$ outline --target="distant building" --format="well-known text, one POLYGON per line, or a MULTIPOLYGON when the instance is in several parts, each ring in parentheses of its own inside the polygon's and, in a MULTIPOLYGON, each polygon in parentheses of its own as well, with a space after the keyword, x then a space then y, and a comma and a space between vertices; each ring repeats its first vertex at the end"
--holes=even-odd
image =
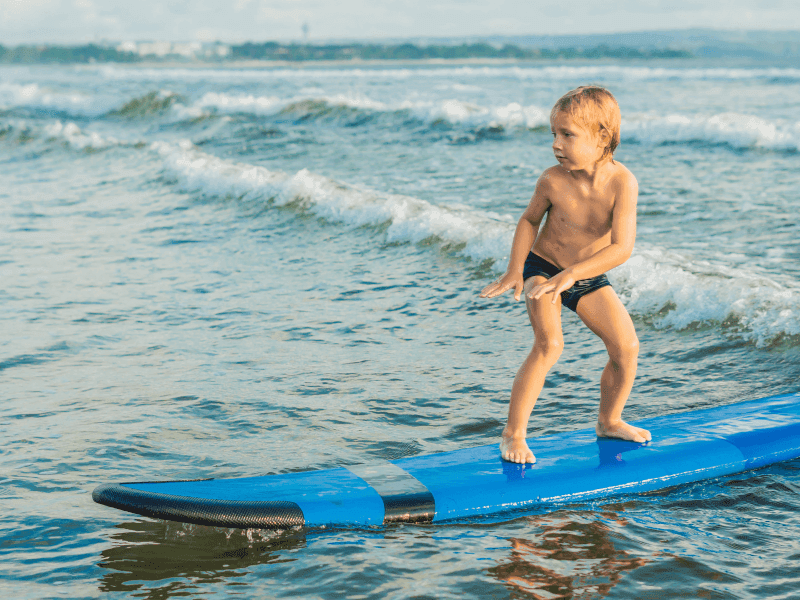
POLYGON ((135 54, 141 57, 155 57, 159 58, 174 57, 179 57, 187 59, 208 58, 224 58, 230 55, 230 45, 219 42, 179 42, 157 41, 125 41, 115 46, 116 50, 135 54))

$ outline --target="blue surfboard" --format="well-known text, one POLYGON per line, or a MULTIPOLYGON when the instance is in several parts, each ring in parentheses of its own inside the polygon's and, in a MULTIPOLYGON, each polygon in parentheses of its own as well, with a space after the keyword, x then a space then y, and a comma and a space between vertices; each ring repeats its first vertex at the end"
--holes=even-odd
POLYGON ((654 440, 644 444, 597 437, 592 428, 527 440, 538 461, 533 465, 519 465, 501 460, 497 444, 449 452, 326 470, 229 479, 107 484, 94 489, 93 498, 98 503, 153 518, 232 528, 285 528, 293 526, 318 527, 330 526, 347 527, 373 526, 396 522, 435 522, 500 513, 517 509, 655 490, 679 484, 732 474, 800 457, 800 392, 637 421, 636 425, 650 430, 654 440))

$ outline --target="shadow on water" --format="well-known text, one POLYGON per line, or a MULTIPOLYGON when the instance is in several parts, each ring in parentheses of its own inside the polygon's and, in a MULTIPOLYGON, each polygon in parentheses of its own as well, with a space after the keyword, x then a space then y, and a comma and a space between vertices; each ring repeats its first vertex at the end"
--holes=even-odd
POLYGON ((100 577, 99 590, 105 592, 131 592, 148 588, 147 597, 159 598, 197 594, 207 584, 221 583, 234 586, 236 579, 247 575, 250 566, 293 561, 286 557, 286 552, 306 546, 305 532, 299 529, 282 531, 226 529, 163 521, 124 522, 116 526, 117 531, 109 537, 114 546, 101 551, 98 566, 106 572, 100 577))
POLYGON ((535 537, 510 537, 510 552, 508 558, 488 570, 488 574, 498 579, 512 592, 511 598, 571 598, 575 596, 605 596, 619 583, 625 573, 646 565, 649 561, 639 557, 632 557, 625 551, 616 547, 611 537, 608 525, 596 520, 584 522, 577 515, 560 513, 530 518, 537 531, 535 537))

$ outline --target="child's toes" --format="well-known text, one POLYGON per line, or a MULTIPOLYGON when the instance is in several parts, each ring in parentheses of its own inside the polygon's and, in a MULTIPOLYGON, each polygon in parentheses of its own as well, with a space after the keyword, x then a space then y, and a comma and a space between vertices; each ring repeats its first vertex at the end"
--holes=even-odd
POLYGON ((644 429, 638 428, 637 427, 637 431, 639 434, 643 439, 643 441, 649 441, 653 438, 652 437, 649 431, 644 429))

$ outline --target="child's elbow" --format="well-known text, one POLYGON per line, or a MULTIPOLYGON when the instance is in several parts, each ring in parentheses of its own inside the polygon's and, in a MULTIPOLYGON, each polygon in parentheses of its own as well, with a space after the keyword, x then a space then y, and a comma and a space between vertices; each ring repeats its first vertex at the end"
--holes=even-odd
POLYGON ((632 256, 634 245, 627 243, 621 243, 615 244, 617 251, 617 266, 625 262, 632 256))

